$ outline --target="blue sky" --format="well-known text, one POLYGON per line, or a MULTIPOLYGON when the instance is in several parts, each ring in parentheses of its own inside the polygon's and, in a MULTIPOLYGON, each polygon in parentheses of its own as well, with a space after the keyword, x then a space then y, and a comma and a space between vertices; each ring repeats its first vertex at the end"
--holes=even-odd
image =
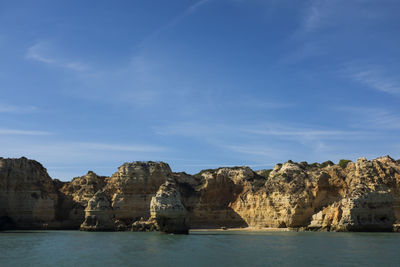
POLYGON ((123 162, 141 160, 167 161, 173 170, 194 173, 202 169, 223 166, 247 165, 255 169, 270 168, 276 163, 291 160, 312 162, 348 158, 354 160, 362 155, 371 158, 388 154, 397 159, 400 155, 400 15, 400 2, 387 0, 317 0, 313 1, 277 0, 252 0, 86 1, 28 1, 0 1, 0 137, 1 157, 25 157, 37 159, 46 167, 52 177, 67 180, 91 170, 103 175, 111 175, 123 162))

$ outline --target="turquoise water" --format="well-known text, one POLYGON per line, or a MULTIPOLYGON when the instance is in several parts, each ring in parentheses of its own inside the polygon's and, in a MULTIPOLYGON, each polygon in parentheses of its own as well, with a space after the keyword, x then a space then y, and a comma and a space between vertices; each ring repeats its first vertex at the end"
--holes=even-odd
POLYGON ((191 267, 200 266, 301 266, 400 266, 400 234, 392 233, 329 233, 307 232, 216 232, 210 231, 186 235, 170 235, 158 233, 108 232, 50 231, 14 231, 10 232, 0 232, 0 266, 156 266, 187 266, 191 267))

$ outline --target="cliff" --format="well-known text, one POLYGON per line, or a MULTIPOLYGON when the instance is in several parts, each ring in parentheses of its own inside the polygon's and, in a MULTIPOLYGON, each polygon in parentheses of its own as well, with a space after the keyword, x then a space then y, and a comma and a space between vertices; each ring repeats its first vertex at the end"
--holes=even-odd
POLYGON ((56 213, 55 209, 58 199, 53 181, 47 173, 46 170, 40 163, 23 158, 17 159, 8 159, 0 158, 0 229, 5 228, 32 229, 47 227, 55 227, 56 213))
POLYGON ((330 231, 390 231, 400 223, 400 163, 387 156, 371 160, 360 158, 355 162, 345 161, 335 164, 329 161, 324 163, 288 162, 276 165, 272 170, 261 170, 256 172, 247 167, 235 167, 206 170, 194 175, 172 172, 168 164, 161 162, 139 162, 125 163, 110 177, 99 176, 91 171, 83 176, 74 178, 71 182, 61 182, 50 178, 45 168, 38 162, 24 158, 16 159, 0 159, 0 229, 70 229, 95 230, 130 230, 143 231, 160 230, 165 232, 186 233, 189 228, 249 227, 287 227, 299 229, 330 231))

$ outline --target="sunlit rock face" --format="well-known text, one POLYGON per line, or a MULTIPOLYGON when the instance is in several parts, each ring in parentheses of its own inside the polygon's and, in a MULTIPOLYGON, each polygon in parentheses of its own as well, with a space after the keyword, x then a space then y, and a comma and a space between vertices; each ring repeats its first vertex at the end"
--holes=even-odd
POLYGON ((347 198, 345 198, 323 209, 323 210, 312 216, 312 220, 308 227, 311 230, 345 231, 391 231, 395 220, 393 209, 393 197, 389 192, 376 191, 374 192, 364 193, 347 198))
POLYGON ((45 168, 39 163, 35 161, 24 158, 17 159, 8 159, 0 158, 0 228, 39 229, 56 226, 56 216, 57 194, 52 180, 49 176, 45 168))
POLYGON ((234 167, 205 170, 195 175, 183 173, 173 173, 167 163, 159 162, 139 162, 125 163, 110 177, 99 176, 92 172, 68 182, 52 180, 40 163, 25 158, 15 159, 0 159, 0 229, 78 229, 81 225, 84 230, 120 230, 151 231, 159 229, 166 232, 178 232, 182 229, 194 228, 237 227, 285 227, 327 231, 387 231, 393 228, 398 230, 400 223, 400 163, 387 156, 371 160, 361 158, 354 162, 344 161, 336 165, 331 162, 309 164, 305 162, 298 163, 290 161, 283 164, 278 164, 271 170, 262 170, 255 172, 247 167, 234 167))
POLYGON ((76 177, 70 182, 63 183, 60 187, 58 191, 59 195, 59 203, 57 211, 57 214, 61 221, 62 220, 64 228, 69 228, 74 229, 79 228, 85 217, 85 207, 87 207, 89 201, 95 194, 97 192, 105 187, 108 178, 103 176, 98 176, 95 172, 89 171, 85 176, 76 177))
POLYGON ((115 226, 113 218, 113 214, 110 202, 106 194, 102 191, 98 191, 88 202, 88 204, 85 210, 85 219, 80 228, 81 230, 90 231, 115 231, 115 226))
POLYGON ((134 162, 132 163, 126 163, 119 167, 118 171, 111 176, 105 188, 106 193, 111 196, 112 201, 111 205, 114 211, 115 218, 132 223, 142 217, 146 219, 150 218, 150 203, 151 199, 156 193, 159 188, 168 178, 172 177, 172 172, 168 164, 161 162, 134 162))
POLYGON ((313 213, 323 207, 339 199, 345 185, 342 177, 340 171, 330 166, 325 169, 321 169, 304 163, 287 162, 287 163, 277 165, 269 174, 264 184, 256 190, 249 190, 239 197, 235 203, 234 209, 251 227, 301 227, 308 224, 313 213))
POLYGON ((157 222, 158 227, 161 231, 166 233, 183 234, 188 234, 189 227, 188 223, 187 212, 181 201, 181 197, 176 184, 174 181, 170 180, 161 185, 155 196, 154 195, 151 201, 150 208, 151 218, 157 222))
POLYGON ((392 224, 399 221, 399 191, 400 165, 389 157, 383 157, 369 161, 364 158, 359 159, 354 163, 350 163, 344 168, 337 165, 306 164, 289 162, 282 165, 278 165, 270 172, 265 185, 256 191, 250 191, 239 197, 234 209, 250 226, 259 227, 292 227, 297 228, 306 226, 310 229, 342 231, 385 231, 391 229, 392 224))
POLYGON ((189 212, 189 219, 191 228, 218 227, 228 226, 233 227, 244 227, 248 225, 244 219, 234 210, 234 205, 239 196, 251 188, 255 187, 265 180, 247 167, 235 167, 233 168, 221 168, 213 170, 205 170, 194 176, 190 176, 181 173, 176 175, 175 178, 180 189, 183 203, 189 212))

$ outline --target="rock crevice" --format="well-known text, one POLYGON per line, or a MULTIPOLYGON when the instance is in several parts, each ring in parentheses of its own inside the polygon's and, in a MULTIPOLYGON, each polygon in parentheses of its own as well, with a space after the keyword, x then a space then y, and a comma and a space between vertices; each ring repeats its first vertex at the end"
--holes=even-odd
POLYGON ((261 170, 256 172, 247 167, 226 167, 203 171, 194 175, 172 172, 168 164, 161 162, 139 162, 125 163, 110 177, 100 176, 90 171, 86 175, 74 178, 70 183, 51 179, 46 170, 40 163, 25 158, 15 159, 0 158, 0 230, 9 229, 77 229, 97 231, 114 230, 124 230, 147 231, 159 230, 169 233, 187 233, 189 228, 254 227, 283 227, 327 231, 388 231, 399 228, 400 222, 400 162, 386 156, 371 160, 362 157, 354 162, 342 160, 337 164, 330 162, 308 164, 304 162, 299 163, 290 161, 276 165, 272 170, 261 170))

